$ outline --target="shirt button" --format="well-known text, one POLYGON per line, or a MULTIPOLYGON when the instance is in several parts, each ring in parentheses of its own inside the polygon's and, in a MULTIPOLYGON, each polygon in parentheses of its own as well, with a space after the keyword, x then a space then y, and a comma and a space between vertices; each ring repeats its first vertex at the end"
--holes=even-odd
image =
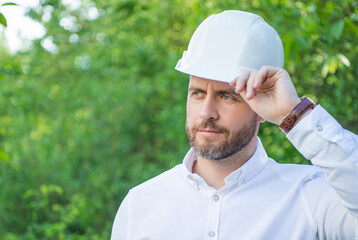
POLYGON ((214 237, 215 236, 215 232, 214 231, 210 231, 209 234, 210 237, 214 237))
POLYGON ((320 125, 317 125, 317 129, 318 131, 322 131, 323 129, 324 128, 320 125))
POLYGON ((215 201, 218 201, 219 200, 219 196, 218 195, 214 195, 213 197, 215 201))
POLYGON ((244 184, 246 180, 244 177, 241 181, 242 184, 244 184))

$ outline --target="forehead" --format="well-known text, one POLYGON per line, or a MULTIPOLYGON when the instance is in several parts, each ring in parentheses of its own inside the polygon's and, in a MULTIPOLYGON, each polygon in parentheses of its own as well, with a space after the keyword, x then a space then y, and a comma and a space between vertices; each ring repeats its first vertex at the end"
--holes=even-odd
POLYGON ((199 77, 195 76, 192 76, 190 77, 189 88, 196 87, 202 88, 203 90, 208 88, 210 87, 215 89, 216 90, 233 90, 233 87, 230 86, 229 83, 225 82, 217 81, 199 77))

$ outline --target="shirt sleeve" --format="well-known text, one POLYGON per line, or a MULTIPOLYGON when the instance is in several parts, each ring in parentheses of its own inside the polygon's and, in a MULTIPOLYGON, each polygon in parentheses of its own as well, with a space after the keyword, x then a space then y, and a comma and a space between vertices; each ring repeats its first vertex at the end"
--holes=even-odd
MULTIPOLYGON (((325 195, 323 196, 318 196, 319 204, 314 205, 320 209, 315 209, 317 222, 318 234, 320 238, 329 239, 358 239, 358 136, 342 127, 325 109, 318 105, 311 113, 304 118, 286 135, 289 140, 302 155, 311 161, 313 165, 319 166, 323 171, 326 181, 329 185, 325 195), (339 238, 332 238, 333 235, 339 238), (348 233, 350 238, 346 238, 348 233)), ((310 195, 308 199, 314 196, 310 195)))
POLYGON ((130 208, 129 197, 129 193, 124 199, 121 204, 117 213, 112 227, 111 240, 128 240, 128 234, 130 222, 129 215, 130 208))

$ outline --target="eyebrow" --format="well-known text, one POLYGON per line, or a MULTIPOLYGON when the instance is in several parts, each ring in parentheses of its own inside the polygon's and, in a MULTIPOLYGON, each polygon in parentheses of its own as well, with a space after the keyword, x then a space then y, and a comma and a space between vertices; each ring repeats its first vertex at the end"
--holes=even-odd
POLYGON ((204 92, 206 92, 204 90, 198 87, 194 87, 196 86, 192 87, 189 87, 189 92, 195 91, 204 92))
MULTIPOLYGON (((238 93, 236 93, 234 89, 227 89, 223 90, 219 90, 214 92, 219 95, 224 94, 232 95, 237 97, 241 99, 242 99, 241 95, 238 93)), ((207 92, 199 87, 193 86, 191 87, 189 87, 189 92, 196 91, 203 92, 207 92)))
POLYGON ((240 94, 236 93, 234 89, 229 89, 231 90, 220 90, 216 92, 219 94, 227 94, 236 96, 241 97, 240 94))

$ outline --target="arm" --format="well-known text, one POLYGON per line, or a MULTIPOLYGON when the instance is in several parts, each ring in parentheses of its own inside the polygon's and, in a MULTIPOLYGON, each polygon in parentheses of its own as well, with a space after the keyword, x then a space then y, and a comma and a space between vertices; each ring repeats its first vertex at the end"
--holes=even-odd
POLYGON ((342 200, 344 207, 348 209, 352 215, 358 218, 358 136, 342 128, 335 119, 320 106, 318 106, 312 112, 298 123, 287 135, 287 137, 295 147, 304 157, 310 160, 315 165, 319 166, 324 173, 327 182, 334 188, 336 192, 342 200))
MULTIPOLYGON (((346 233, 347 226, 354 235, 358 236, 358 136, 342 128, 321 106, 317 106, 314 110, 303 116, 295 126, 286 136, 301 153, 315 165, 321 167, 326 179, 333 191, 327 196, 316 196, 325 204, 320 204, 317 219, 319 219, 317 223, 319 229, 324 229, 322 234, 326 235, 336 229, 335 234, 346 233), (344 225, 339 220, 345 219, 344 225), (328 229, 327 225, 336 227, 328 229), (327 197, 329 201, 323 200, 327 197)), ((273 67, 263 67, 257 72, 246 72, 230 83, 260 117, 277 125, 279 125, 282 121, 300 101, 294 87, 288 74, 285 70, 273 67)), ((316 192, 311 191, 313 195, 316 192)))
POLYGON ((318 105, 313 111, 299 122, 286 136, 305 158, 310 159, 313 164, 319 166, 323 172, 327 183, 329 183, 330 187, 326 184, 316 185, 312 188, 312 184, 305 187, 305 197, 313 216, 316 221, 319 239, 357 239, 358 235, 358 136, 342 128, 331 115, 318 105), (317 197, 317 188, 326 193, 317 197))

